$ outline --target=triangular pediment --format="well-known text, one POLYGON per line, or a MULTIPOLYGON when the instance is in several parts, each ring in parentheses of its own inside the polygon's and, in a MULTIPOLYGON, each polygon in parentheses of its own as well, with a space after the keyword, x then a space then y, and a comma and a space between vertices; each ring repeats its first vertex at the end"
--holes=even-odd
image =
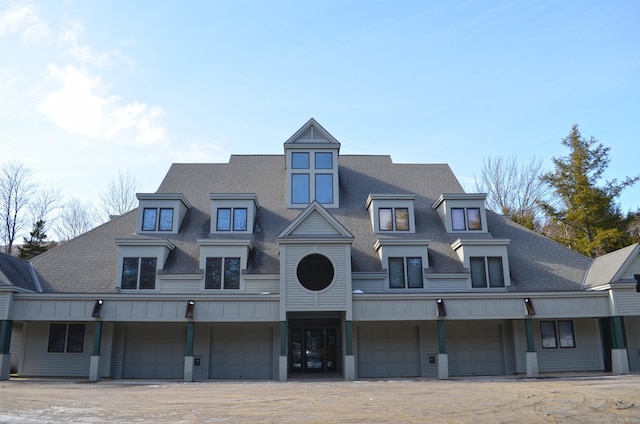
POLYGON ((285 142, 285 147, 294 147, 290 145, 300 144, 298 145, 321 144, 333 145, 336 147, 340 148, 340 143, 314 119, 312 118, 308 121, 285 142))
POLYGON ((297 239, 302 238, 345 238, 353 241, 353 235, 318 202, 314 201, 297 216, 278 236, 278 240, 293 238, 297 239))

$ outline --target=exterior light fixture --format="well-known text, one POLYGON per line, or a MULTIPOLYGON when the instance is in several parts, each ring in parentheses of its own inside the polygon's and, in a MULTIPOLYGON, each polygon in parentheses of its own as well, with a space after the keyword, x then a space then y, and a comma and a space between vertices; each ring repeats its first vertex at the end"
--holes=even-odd
POLYGON ((101 299, 97 299, 95 302, 94 307, 92 313, 92 317, 95 318, 100 318, 101 316, 102 308, 103 304, 103 300, 101 299))
POLYGON ((437 309, 437 316, 440 317, 444 317, 447 315, 444 301, 442 298, 438 298, 436 301, 437 309))
POLYGON ((194 317, 195 301, 191 300, 190 299, 187 303, 186 311, 185 314, 185 318, 192 318, 194 317))
POLYGON ((526 298, 524 299, 525 311, 526 315, 530 316, 535 315, 535 309, 531 299, 530 298, 526 298))

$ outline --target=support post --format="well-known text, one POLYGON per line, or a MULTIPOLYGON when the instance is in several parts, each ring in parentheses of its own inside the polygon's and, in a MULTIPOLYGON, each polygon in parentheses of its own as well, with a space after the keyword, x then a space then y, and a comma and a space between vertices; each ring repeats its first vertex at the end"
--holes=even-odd
POLYGON ((100 380, 100 354, 103 322, 99 320, 95 322, 94 332, 93 347, 92 356, 91 354, 90 363, 89 380, 94 382, 100 380))
POLYGON ((355 375, 355 357, 353 353, 353 326, 352 321, 345 321, 345 341, 344 370, 344 379, 347 381, 354 381, 356 376, 355 375))
POLYGON ((13 320, 2 320, 0 323, 0 381, 9 380, 10 376, 11 359, 10 348, 12 330, 13 324, 13 320))
POLYGON ((525 319, 525 325, 527 345, 526 360, 526 376, 531 378, 535 378, 539 376, 537 353, 535 350, 532 320, 530 319, 525 319))
POLYGON ((280 343, 279 368, 279 381, 287 381, 288 373, 288 368, 287 345, 287 328, 286 321, 280 321, 280 343))
POLYGON ((194 344, 194 331, 195 323, 192 321, 188 321, 187 324, 186 347, 185 351, 184 374, 184 382, 193 382, 194 362, 193 350, 194 344))
POLYGON ((616 374, 629 374, 630 372, 629 362, 624 335, 622 317, 620 316, 615 316, 611 318, 612 332, 612 344, 613 344, 611 353, 612 367, 612 372, 616 374))
POLYGON ((449 378, 448 360, 448 355, 446 349, 446 343, 445 324, 443 320, 438 320, 438 337, 439 343, 438 366, 438 378, 441 379, 445 379, 445 380, 449 378))

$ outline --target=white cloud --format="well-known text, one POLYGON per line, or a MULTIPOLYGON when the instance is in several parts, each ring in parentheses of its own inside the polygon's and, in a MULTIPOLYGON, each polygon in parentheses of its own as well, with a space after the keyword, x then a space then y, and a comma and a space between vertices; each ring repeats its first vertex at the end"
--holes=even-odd
POLYGON ((203 142, 205 141, 194 141, 185 145, 181 145, 167 155, 173 162, 184 163, 210 163, 227 162, 229 158, 229 152, 221 147, 218 147, 216 141, 203 142))
POLYGON ((0 38, 11 33, 20 33, 24 42, 36 42, 45 37, 49 32, 48 24, 39 17, 36 7, 30 1, 22 4, 13 4, 6 9, 0 12, 0 38))
POLYGON ((65 27, 61 31, 58 40, 58 48, 72 57, 80 63, 92 65, 98 67, 103 67, 115 64, 124 61, 122 53, 117 49, 111 49, 105 52, 94 52, 90 45, 83 41, 84 34, 85 30, 83 25, 77 21, 69 19, 65 27))
POLYGON ((100 79, 90 76, 86 70, 69 64, 62 68, 51 63, 46 74, 49 79, 59 84, 58 89, 45 96, 39 106, 40 111, 50 120, 58 126, 71 133, 104 140, 113 140, 120 144, 138 144, 147 145, 161 142, 166 137, 166 130, 159 121, 163 116, 163 110, 157 106, 150 106, 144 103, 123 104, 118 96, 108 95, 100 79))

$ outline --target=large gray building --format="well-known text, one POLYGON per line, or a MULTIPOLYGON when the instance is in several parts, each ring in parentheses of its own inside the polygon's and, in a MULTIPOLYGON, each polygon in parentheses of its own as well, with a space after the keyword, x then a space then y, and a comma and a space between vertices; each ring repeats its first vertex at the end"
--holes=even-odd
POLYGON ((91 378, 179 378, 187 381, 218 378, 259 378, 285 380, 305 373, 330 373, 348 380, 371 377, 435 377, 519 374, 535 376, 542 372, 587 371, 640 372, 640 247, 636 244, 593 261, 485 209, 485 194, 465 193, 447 164, 395 164, 388 155, 340 155, 340 143, 312 118, 285 142, 283 155, 234 155, 224 164, 173 164, 156 192, 138 194, 138 208, 27 262, 4 255, 0 256, 0 378, 10 378, 10 370, 21 376, 70 376, 91 378))

